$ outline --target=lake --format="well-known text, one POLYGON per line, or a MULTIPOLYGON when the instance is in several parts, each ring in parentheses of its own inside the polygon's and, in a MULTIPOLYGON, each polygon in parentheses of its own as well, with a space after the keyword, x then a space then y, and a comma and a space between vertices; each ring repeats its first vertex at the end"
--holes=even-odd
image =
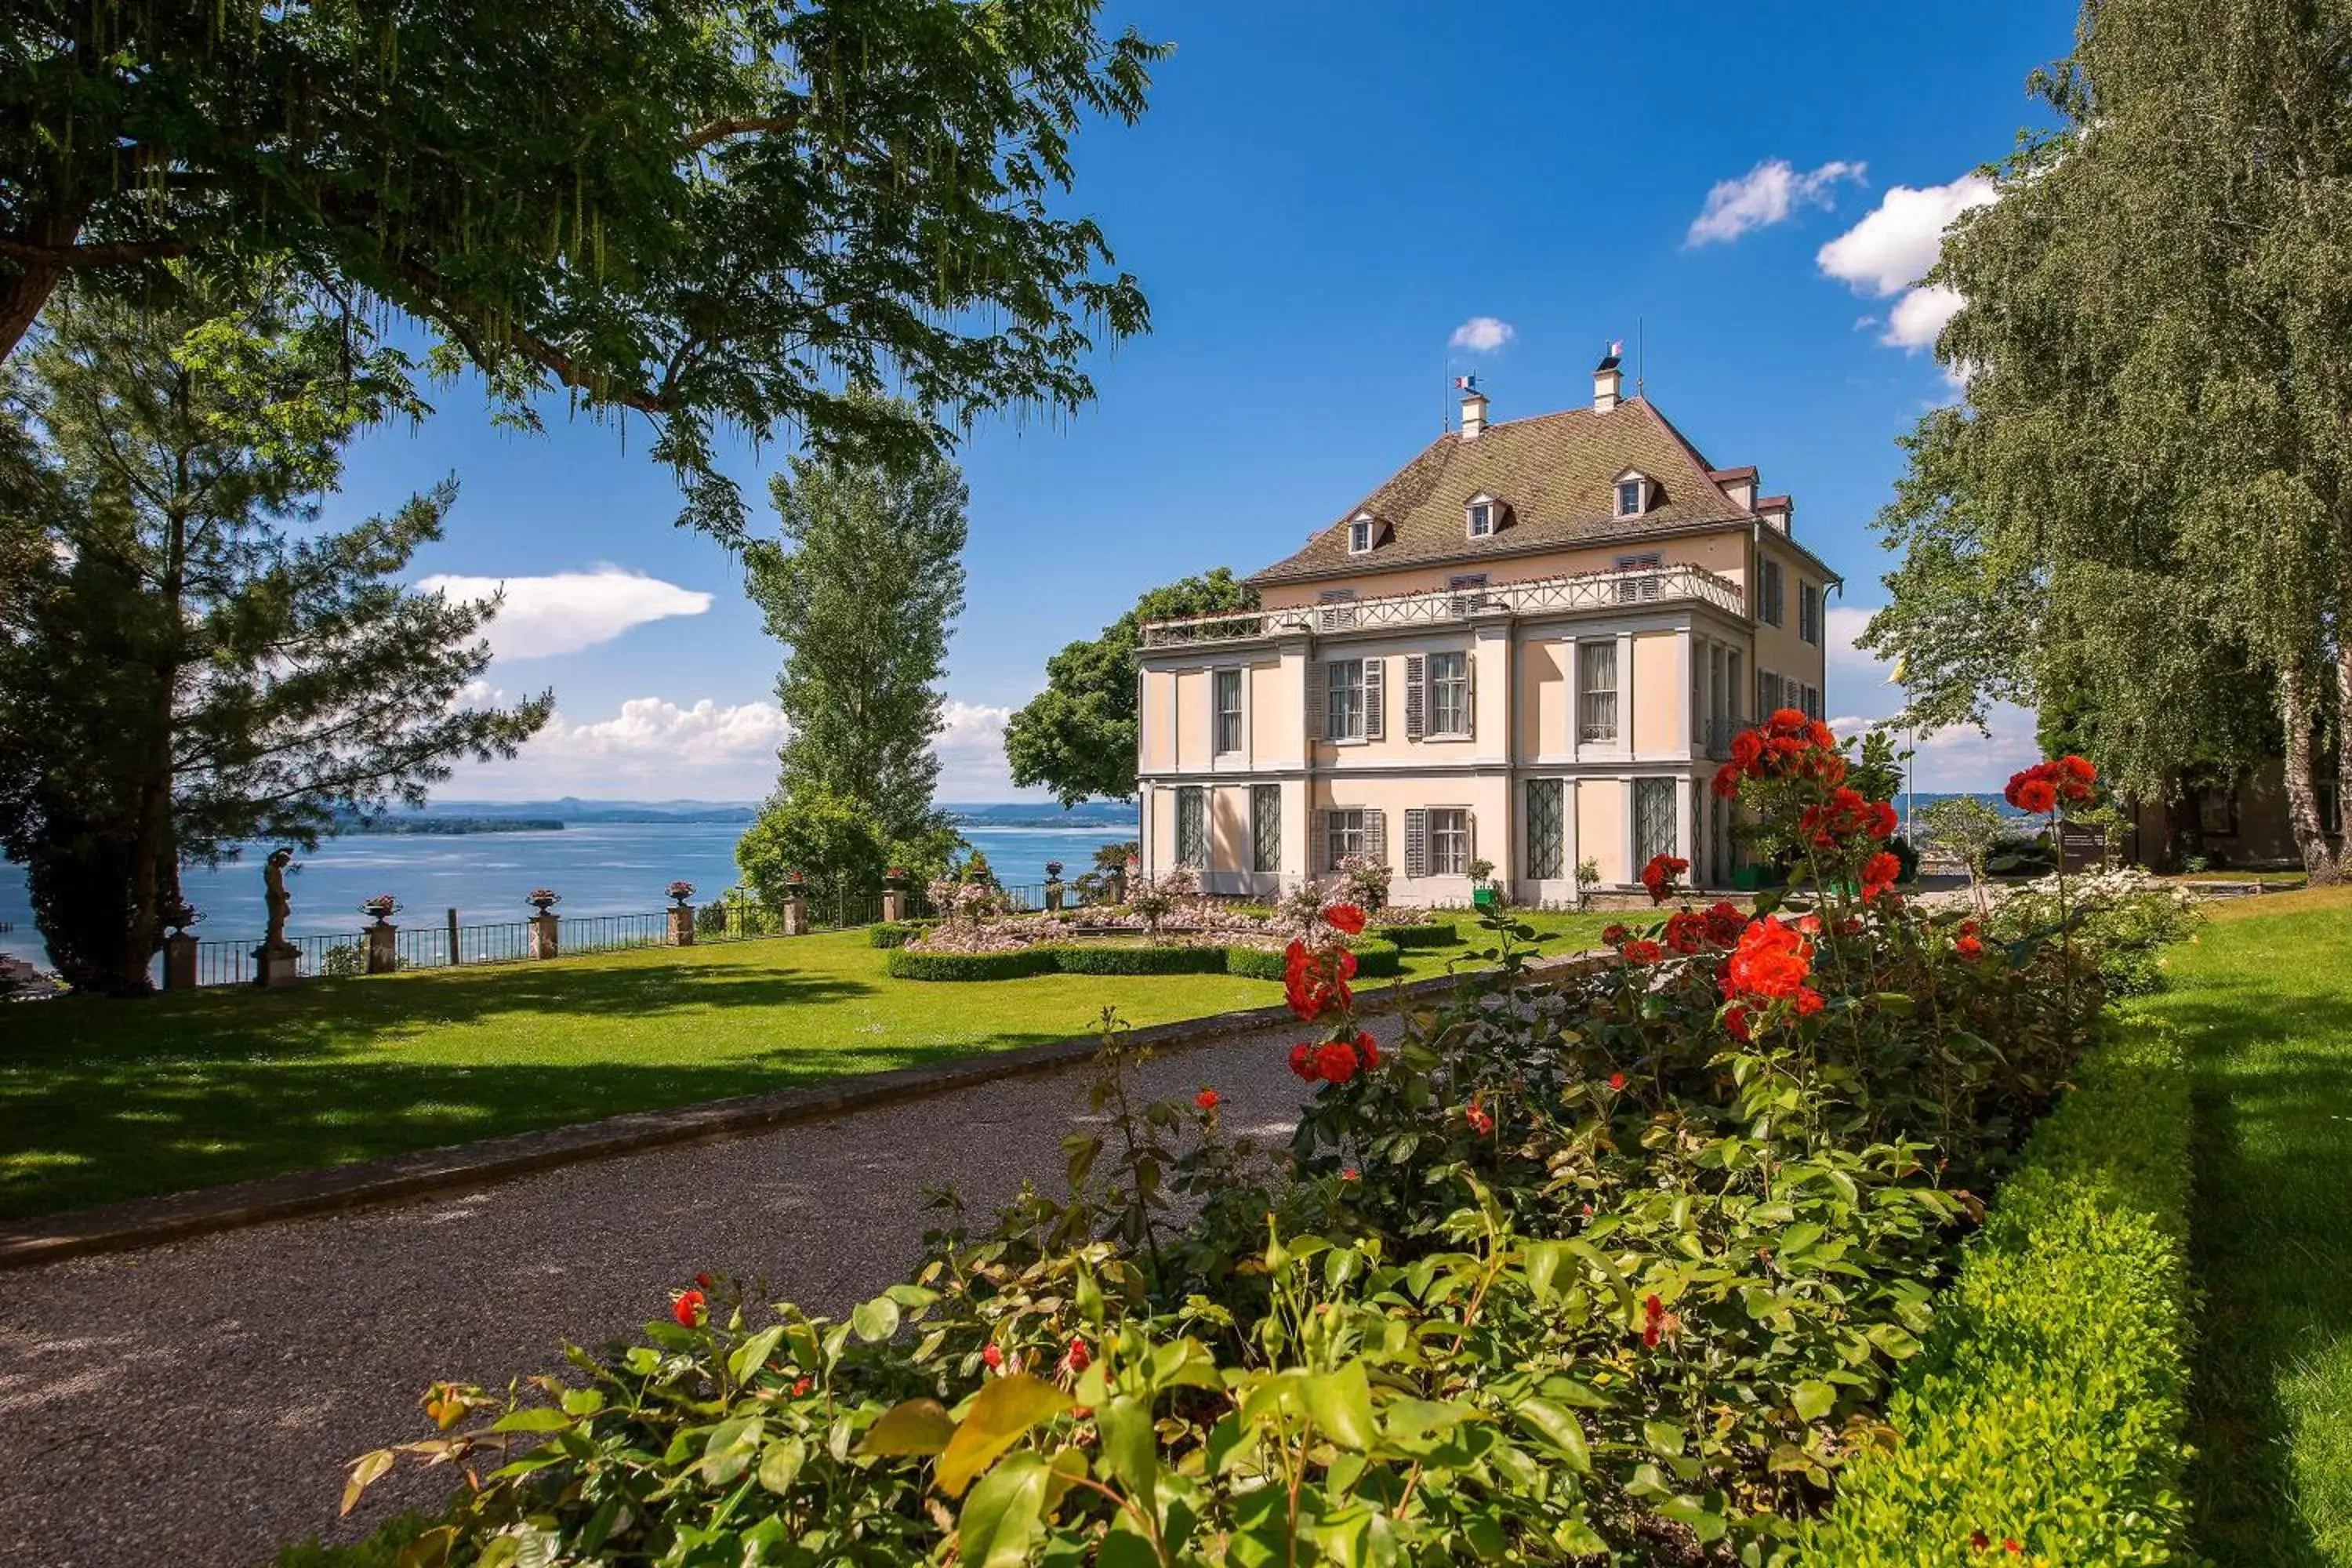
MULTIPOLYGON (((323 840, 317 853, 299 857, 288 887, 293 906, 288 927, 292 934, 352 932, 367 923, 356 906, 375 893, 393 892, 407 908, 398 923, 438 923, 455 907, 463 924, 511 921, 529 916, 523 895, 541 885, 562 892, 561 913, 584 915, 651 911, 664 908, 666 886, 678 878, 696 884, 700 897, 715 896, 737 881, 731 852, 745 825, 732 822, 583 823, 556 831, 448 835, 373 835, 323 840)), ((1046 860, 1062 860, 1070 877, 1090 868, 1096 847, 1134 835, 1130 828, 974 825, 961 829, 1007 885, 1041 883, 1046 860)), ((206 916, 195 933, 205 939, 257 940, 266 925, 259 850, 214 871, 194 867, 183 875, 186 896, 206 916)), ((20 868, 7 867, 0 881, 0 952, 47 964, 20 868)))

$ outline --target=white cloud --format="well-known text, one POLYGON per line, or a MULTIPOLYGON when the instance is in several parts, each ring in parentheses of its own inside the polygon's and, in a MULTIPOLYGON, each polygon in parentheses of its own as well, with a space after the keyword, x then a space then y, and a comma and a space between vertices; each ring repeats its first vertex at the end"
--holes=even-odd
MULTIPOLYGON (((576 720, 561 711, 509 762, 463 765, 442 793, 473 799, 536 799, 568 795, 589 798, 755 799, 764 796, 775 784, 778 752, 791 730, 778 705, 762 700, 728 706, 707 698, 686 706, 653 696, 626 700, 611 718, 576 720)), ((1003 757, 1003 736, 1012 708, 949 700, 933 749, 942 763, 939 798, 963 801, 1005 800, 1034 793, 1013 790, 1003 757)), ((460 705, 488 706, 509 700, 507 692, 478 680, 460 692, 460 705)))
POLYGON ((1997 186, 1983 175, 1971 174, 1945 184, 1922 188, 1894 186, 1859 224, 1821 247, 1815 259, 1824 274, 1845 282, 1857 292, 1879 298, 1900 296, 1890 310, 1879 342, 1910 351, 1930 347, 1963 302, 1959 293, 1945 286, 1916 287, 1938 259, 1945 230, 1960 214, 1997 200, 1997 186))
POLYGON ((669 617, 701 615, 709 608, 714 596, 607 563, 584 572, 502 578, 437 574, 416 584, 420 591, 444 593, 456 599, 482 599, 504 590, 504 601, 486 631, 494 657, 502 660, 534 658, 577 652, 618 636, 638 625, 669 617))
POLYGON ((1456 328, 1449 338, 1449 347, 1484 354, 1497 350, 1515 339, 1516 331, 1510 324, 1492 316, 1474 316, 1456 328))
MULTIPOLYGON (((2023 708, 1999 702, 1988 713, 1989 734, 1965 724, 1916 734, 1897 734, 1898 743, 1914 749, 1912 785, 1923 792, 1998 791, 2012 773, 2040 759, 2034 716, 2023 708)), ((1889 681, 1890 666, 1853 644, 1875 608, 1840 605, 1826 612, 1828 700, 1836 702, 1846 710, 1830 724, 1840 736, 1855 735, 1895 713, 1903 706, 1902 689, 1889 681)))
POLYGON ((1845 181, 1863 181, 1867 166, 1860 162, 1832 161, 1808 172, 1797 172, 1786 159, 1765 160, 1741 177, 1718 182, 1710 189, 1702 211, 1690 226, 1685 244, 1690 246, 1735 241, 1749 231, 1786 221, 1800 206, 1832 206, 1837 184, 1845 181))

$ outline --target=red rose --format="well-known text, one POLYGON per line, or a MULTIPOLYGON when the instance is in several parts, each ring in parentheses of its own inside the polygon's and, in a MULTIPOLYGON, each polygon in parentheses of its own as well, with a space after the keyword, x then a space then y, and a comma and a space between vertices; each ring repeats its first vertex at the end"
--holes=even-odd
POLYGON ((1644 1321, 1642 1334, 1643 1345, 1647 1348, 1655 1348, 1660 1342, 1662 1336, 1664 1311, 1660 1298, 1655 1293, 1646 1297, 1643 1305, 1644 1321))
POLYGON ((1711 788, 1715 795, 1725 800, 1737 799, 1743 773, 1738 764, 1727 763, 1718 769, 1712 781, 1711 788))
POLYGON ((697 1273, 696 1279, 697 1285, 706 1291, 713 1287, 713 1281, 711 1276, 707 1272, 697 1273))
POLYGON ((1003 1352, 997 1344, 991 1342, 982 1352, 982 1361, 991 1371, 1001 1371, 1004 1359, 1003 1352))
POLYGON ((1194 1104, 1204 1112, 1215 1110, 1220 1103, 1221 1098, 1217 1091, 1213 1089, 1205 1088, 1195 1096, 1194 1104))
POLYGON ((1607 1079, 1608 1087, 1613 1091, 1622 1091, 1626 1086, 1627 1081, 1626 1075, 1621 1071, 1614 1071, 1607 1079))
POLYGON ((1971 1531, 1969 1538, 1969 1544, 1972 1550, 1980 1551, 1988 1549, 1990 1543, 1990 1539, 1986 1532, 1979 1529, 1971 1531))
POLYGON ((2022 1550, 2021 1543, 2015 1538, 2004 1538, 2002 1546, 2005 1552, 2014 1555, 2022 1555, 2022 1550))
POLYGON ((1629 965, 1644 965, 1658 963, 1663 956, 1659 942, 1645 939, 1636 939, 1626 943, 1622 950, 1622 958, 1629 965))
POLYGON ((1790 736, 1809 734, 1811 722, 1805 714, 1796 709, 1784 707, 1773 710, 1768 721, 1768 727, 1776 733, 1790 736))
POLYGON ((2053 765, 2057 773, 2069 781, 2087 785, 2094 782, 2097 775, 2095 767, 2086 760, 2077 755, 2069 754, 2055 760, 2053 765))
POLYGON ((1313 1081, 1316 1075, 1312 1061, 1314 1047, 1309 1043, 1300 1042, 1293 1047, 1289 1054, 1289 1066, 1294 1074, 1305 1080, 1313 1081))
POLYGON ((1751 1041, 1750 1012, 1744 1005, 1734 1003, 1725 1010, 1724 1024, 1728 1033, 1737 1039, 1746 1043, 1751 1041))
POLYGON ((1882 840, 1891 837, 1899 827, 1899 817, 1891 804, 1885 802, 1873 803, 1870 811, 1870 819, 1867 830, 1873 837, 1882 840))
POLYGON ((1705 911, 1706 936, 1711 945, 1728 949, 1737 945, 1745 928, 1745 918, 1734 905, 1727 901, 1719 901, 1705 911))
POLYGON ((1627 940, 1629 932, 1626 927, 1620 923, 1612 923, 1605 927, 1601 934, 1601 939, 1604 943, 1613 946, 1622 943, 1627 940))
POLYGON ((1322 920, 1335 929, 1349 935, 1360 934, 1365 927, 1366 918, 1362 910, 1357 906, 1347 904, 1336 904, 1323 910, 1322 920))
POLYGON ((1090 1365, 1091 1356, 1084 1339, 1074 1336, 1070 1342, 1063 1363, 1066 1369, 1073 1373, 1082 1373, 1090 1365))
POLYGON ((1654 905, 1662 904, 1672 894, 1678 876, 1688 869, 1688 860, 1661 853, 1653 857, 1643 867, 1639 879, 1652 899, 1654 905))
POLYGON ((1742 773, 1754 768, 1762 757, 1765 747, 1765 737, 1754 730, 1743 730, 1734 736, 1729 749, 1730 765, 1735 773, 1742 773))
POLYGON ((1354 1041, 1355 1047, 1361 1058, 1363 1068, 1368 1071, 1377 1068, 1381 1057, 1376 1041, 1369 1031, 1360 1031, 1354 1041))
POLYGON ((1686 956, 1697 953, 1706 944, 1706 918, 1698 912, 1685 910, 1677 911, 1668 918, 1664 934, 1664 944, 1678 954, 1686 956))
POLYGON ((1349 1081, 1359 1070, 1359 1058, 1354 1047, 1347 1041, 1328 1041, 1316 1048, 1313 1058, 1315 1076, 1327 1083, 1340 1085, 1349 1081))
POLYGON ((673 1315, 680 1326, 690 1329, 697 1327, 704 1315, 706 1300, 705 1293, 698 1289, 690 1289, 680 1293, 674 1301, 673 1315))
POLYGON ((1862 897, 1866 900, 1874 900, 1889 890, 1901 874, 1901 861, 1892 852, 1881 851, 1874 854, 1864 867, 1862 878, 1862 897))
POLYGON ((1492 1131, 1494 1124, 1491 1115, 1484 1110, 1480 1103, 1475 1100, 1465 1109, 1465 1122, 1476 1133, 1484 1135, 1492 1131))
POLYGON ((1360 1169, 1351 1166, 1344 1169, 1341 1174, 1341 1180, 1350 1182, 1358 1181, 1360 1176, 1360 1169))
POLYGON ((1964 934, 1954 942, 1954 952, 1964 962, 1973 963, 1979 962, 1983 956, 1983 946, 1979 938, 1971 934, 1964 934))

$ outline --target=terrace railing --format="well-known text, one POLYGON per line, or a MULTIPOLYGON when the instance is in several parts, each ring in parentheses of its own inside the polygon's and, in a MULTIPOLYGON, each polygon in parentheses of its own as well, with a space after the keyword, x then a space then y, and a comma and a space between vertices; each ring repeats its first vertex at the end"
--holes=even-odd
POLYGON ((1257 611, 1234 612, 1146 623, 1142 632, 1145 647, 1168 647, 1246 640, 1305 632, 1319 635, 1452 624, 1489 616, 1517 616, 1639 607, 1679 600, 1704 603, 1735 616, 1745 616, 1744 594, 1738 584, 1696 565, 1677 564, 1546 578, 1468 590, 1436 591, 1257 611))

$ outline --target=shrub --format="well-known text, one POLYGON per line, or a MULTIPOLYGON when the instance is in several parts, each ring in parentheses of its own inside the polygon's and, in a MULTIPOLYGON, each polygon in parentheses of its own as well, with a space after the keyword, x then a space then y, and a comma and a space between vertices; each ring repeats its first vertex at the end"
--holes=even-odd
POLYGON ((877 949, 894 949, 902 947, 916 937, 937 924, 936 921, 917 920, 893 922, 878 922, 867 928, 870 945, 877 949))
POLYGON ((1368 925, 1365 933, 1367 937, 1391 943, 1400 948, 1417 949, 1455 945, 1462 941, 1457 922, 1429 920, 1405 923, 1368 925))
POLYGON ((896 978, 929 981, 984 981, 1017 978, 1053 972, 1055 967, 1055 949, 1041 946, 970 953, 924 951, 902 946, 890 950, 886 960, 886 972, 896 978))
POLYGON ((1051 948, 1055 967, 1064 973, 1101 975, 1157 975, 1223 972, 1227 950, 1215 946, 1131 945, 1095 942, 1061 944, 1051 948))
POLYGON ((2134 1020, 2082 1064, 2078 1088, 2037 1131, 1965 1258, 1927 1352, 1887 1412, 1899 1440, 1847 1466, 1832 1511, 1804 1532, 1803 1562, 1848 1568, 2004 1561, 1971 1547, 1975 1531, 1996 1547, 2015 1539, 2032 1562, 2159 1564, 2174 1561, 2185 1519, 2179 1496, 2189 1312, 2184 1250, 2192 1111, 2179 1040, 2157 1023, 2134 1020))
MULTIPOLYGON (((1285 978, 1286 957, 1285 952, 1238 945, 1225 949, 1225 972, 1244 977, 1279 981, 1285 978)), ((1374 938, 1369 927, 1365 935, 1348 943, 1358 958, 1358 974, 1369 977, 1394 976, 1402 972, 1402 952, 1394 942, 1374 938)))

